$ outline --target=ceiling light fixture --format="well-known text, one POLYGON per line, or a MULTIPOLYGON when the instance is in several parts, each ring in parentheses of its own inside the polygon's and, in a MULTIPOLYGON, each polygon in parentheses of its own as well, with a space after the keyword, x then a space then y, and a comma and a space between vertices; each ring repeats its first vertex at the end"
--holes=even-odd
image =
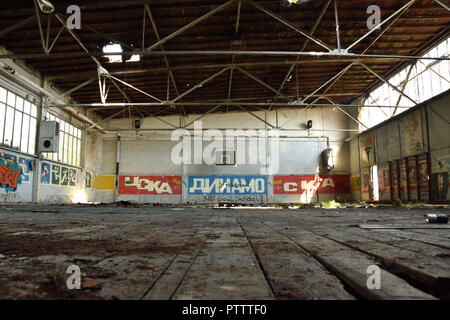
POLYGON ((285 7, 289 7, 294 4, 299 5, 307 2, 314 1, 312 0, 282 0, 281 3, 282 1, 282 6, 285 7))
POLYGON ((43 13, 49 14, 53 13, 55 9, 53 4, 50 1, 46 0, 36 0, 38 5, 40 9, 43 13))
POLYGON ((103 56, 109 60, 107 61, 111 63, 130 62, 139 62, 140 60, 140 56, 138 55, 134 55, 129 52, 126 51, 128 50, 123 50, 122 46, 121 45, 116 43, 116 44, 111 43, 106 45, 102 48, 102 50, 105 55, 103 56))

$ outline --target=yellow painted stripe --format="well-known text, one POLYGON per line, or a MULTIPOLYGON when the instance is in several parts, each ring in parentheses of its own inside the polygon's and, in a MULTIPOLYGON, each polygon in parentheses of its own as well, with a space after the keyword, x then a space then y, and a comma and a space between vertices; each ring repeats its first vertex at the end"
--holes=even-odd
POLYGON ((115 188, 115 176, 113 175, 100 175, 93 179, 93 182, 92 186, 94 189, 103 190, 114 190, 115 188))

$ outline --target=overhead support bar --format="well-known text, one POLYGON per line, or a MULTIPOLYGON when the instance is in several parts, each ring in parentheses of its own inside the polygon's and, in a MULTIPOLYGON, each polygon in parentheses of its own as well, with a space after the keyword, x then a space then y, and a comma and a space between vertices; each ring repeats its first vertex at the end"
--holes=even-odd
POLYGON ((337 79, 338 79, 354 65, 354 63, 351 64, 342 70, 330 79, 327 81, 317 89, 310 94, 305 98, 302 100, 305 101, 307 100, 314 95, 319 91, 326 86, 331 82, 337 79))
POLYGON ((199 83, 193 87, 177 97, 168 103, 174 105, 174 103, 190 93, 196 90, 201 87, 205 84, 217 77, 229 69, 227 66, 226 68, 225 68, 211 76, 204 80, 199 83))
POLYGON ((338 9, 337 0, 334 0, 334 4, 335 20, 336 33, 337 43, 337 48, 340 53, 341 50, 340 33, 339 19, 338 14, 338 9))
POLYGON ((366 125, 359 120, 354 117, 346 111, 339 106, 331 99, 327 97, 322 97, 325 99, 336 106, 336 108, 342 112, 350 118, 356 122, 361 125, 366 129, 369 129, 366 125))
POLYGON ((182 128, 186 128, 188 127, 193 123, 201 119, 207 115, 211 113, 223 105, 220 104, 218 105, 213 108, 209 110, 205 113, 198 117, 194 120, 191 121, 182 128))
MULTIPOLYGON (((322 20, 324 15, 332 1, 333 0, 327 0, 322 9, 320 13, 316 19, 310 31, 310 34, 313 35, 322 20)), ((298 63, 301 57, 297 56, 295 61, 291 65, 279 88, 280 93, 283 89, 290 76, 293 71, 295 66, 298 66, 298 63)), ((300 51, 303 52, 306 48, 309 42, 309 39, 305 39, 305 41, 300 51)), ((269 110, 271 109, 270 107, 269 110)))
POLYGON ((96 80, 96 78, 92 78, 84 82, 69 90, 65 92, 59 96, 47 102, 47 104, 49 104, 53 103, 66 96, 82 88, 96 80))
POLYGON ((0 38, 1 38, 12 32, 21 28, 25 26, 34 21, 37 17, 36 15, 33 15, 29 17, 24 19, 19 22, 4 29, 0 31, 0 38))
POLYGON ((257 3, 251 0, 243 0, 251 5, 256 8, 270 16, 289 27, 297 32, 301 34, 310 40, 329 51, 333 51, 330 47, 320 40, 316 38, 311 35, 280 16, 257 3))
MULTIPOLYGON (((295 56, 312 57, 317 59, 323 57, 341 57, 356 60, 360 58, 364 58, 374 60, 435 60, 446 61, 450 60, 449 56, 441 57, 409 56, 395 55, 360 54, 348 53, 340 53, 336 51, 330 52, 311 52, 289 51, 241 51, 219 50, 186 51, 182 50, 178 51, 146 51, 137 50, 130 52, 130 54, 147 56, 158 55, 191 56, 227 56, 231 55, 248 56, 295 56)), ((23 59, 47 59, 83 57, 89 56, 94 58, 97 57, 102 57, 106 54, 102 52, 68 52, 64 53, 58 53, 48 54, 38 53, 16 54, 0 54, 0 59, 12 59, 16 58, 23 59)), ((108 53, 108 56, 115 56, 122 55, 122 53, 108 53)), ((322 62, 319 60, 314 60, 318 63, 322 62)))
POLYGON ((130 87, 130 88, 147 96, 159 102, 161 102, 163 101, 159 99, 150 94, 143 91, 122 80, 111 75, 109 77, 112 79, 116 80, 116 81, 121 83, 126 86, 130 87))
MULTIPOLYGON (((411 0, 406 4, 390 16, 378 25, 378 27, 380 27, 393 18, 398 14, 409 8, 416 0, 411 0)), ((367 37, 378 29, 379 28, 374 28, 368 32, 363 36, 356 41, 348 47, 345 49, 348 51, 367 37)))
POLYGON ((96 125, 101 124, 121 114, 125 112, 127 110, 123 109, 111 115, 94 124, 93 124, 87 128, 89 129, 87 130, 90 130, 96 126, 96 125))
MULTIPOLYGON (((173 85, 177 95, 180 95, 175 79, 171 66, 168 60, 167 55, 163 55, 163 58, 166 66, 168 70, 168 73, 173 85)), ((154 19, 152 13, 148 4, 144 6, 148 15, 154 32, 156 37, 157 41, 161 41, 161 39, 154 19)), ((163 44, 160 44, 160 49, 161 51, 165 51, 163 44)), ((181 109, 184 115, 186 115, 186 113, 183 106, 181 106, 181 109)), ((168 95, 170 95, 169 86, 168 87, 168 95)), ((144 27, 145 25, 145 14, 144 16, 144 27)))
POLYGON ((238 70, 245 75, 250 78, 254 80, 270 90, 277 94, 277 96, 281 96, 282 97, 288 101, 292 101, 290 99, 280 92, 269 85, 263 81, 259 79, 255 76, 242 69, 238 67, 237 70, 238 70))
POLYGON ((40 14, 37 2, 37 0, 32 1, 34 2, 35 12, 37 20, 39 33, 41 40, 42 47, 45 53, 48 54, 48 49, 45 42, 43 32, 41 23, 40 14))
POLYGON ((435 0, 436 4, 437 3, 446 9, 446 10, 450 11, 450 8, 445 4, 441 1, 439 0, 435 0))
POLYGON ((268 122, 252 112, 243 107, 239 105, 237 105, 237 107, 253 116, 254 117, 264 123, 272 128, 275 128, 275 126, 274 126, 268 122))
POLYGON ((401 95, 405 97, 416 105, 417 105, 417 102, 411 98, 403 92, 393 85, 388 81, 379 75, 365 64, 360 62, 359 64, 362 66, 378 78, 396 91, 401 95))
POLYGON ((235 2, 236 1, 232 0, 225 3, 204 15, 198 18, 185 26, 181 28, 164 38, 158 41, 154 44, 147 48, 147 51, 150 51, 180 34, 193 27, 207 19, 217 13, 224 10, 235 2))
MULTIPOLYGON (((185 105, 186 106, 211 106, 211 102, 191 102, 187 101, 180 103, 173 102, 153 103, 107 103, 103 104, 101 103, 79 104, 63 104, 53 105, 52 107, 56 108, 79 107, 93 108, 100 107, 121 107, 130 105, 131 106, 146 106, 150 107, 173 106, 185 105)), ((309 106, 314 107, 334 107, 337 105, 341 107, 361 107, 361 105, 341 104, 322 104, 294 102, 288 103, 279 103, 257 102, 251 102, 247 103, 241 102, 224 102, 223 105, 228 104, 232 106, 242 106, 267 107, 272 105, 276 106, 285 107, 305 107, 309 106)), ((396 106, 387 105, 383 106, 375 105, 369 105, 364 107, 385 108, 393 108, 396 106)), ((404 108, 409 109, 409 106, 399 106, 399 108, 404 108)))

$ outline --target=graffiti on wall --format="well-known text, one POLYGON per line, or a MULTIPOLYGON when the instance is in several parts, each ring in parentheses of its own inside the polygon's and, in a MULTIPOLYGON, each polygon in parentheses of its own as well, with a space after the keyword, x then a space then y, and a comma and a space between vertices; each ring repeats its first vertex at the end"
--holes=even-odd
POLYGON ((422 153, 423 151, 423 138, 422 131, 421 110, 418 110, 405 116, 400 119, 400 128, 402 144, 403 157, 406 157, 422 153))
POLYGON ((360 153, 361 165, 364 169, 365 168, 372 166, 376 164, 375 153, 375 149, 374 136, 373 132, 370 132, 360 136, 360 153))
MULTIPOLYGON (((80 186, 83 179, 83 175, 81 174, 80 170, 59 165, 60 164, 53 164, 42 162, 40 170, 40 183, 49 185, 73 187, 80 186)), ((92 188, 92 176, 90 173, 86 172, 84 176, 85 186, 87 188, 92 188)))
POLYGON ((18 185, 22 183, 21 174, 22 176, 22 170, 19 166, 18 162, 12 162, 8 161, 3 158, 0 158, 0 187, 3 188, 8 192, 13 191, 14 193, 17 189, 18 185))
POLYGON ((0 152, 0 188, 5 189, 6 192, 15 192, 19 186, 23 183, 27 183, 31 182, 31 176, 32 172, 31 169, 32 165, 31 162, 33 160, 2 152, 0 152))
POLYGON ((446 155, 448 156, 440 157, 437 159, 438 163, 438 171, 441 172, 450 172, 450 155, 446 155))
POLYGON ((346 194, 350 193, 350 175, 290 175, 288 176, 274 176, 274 194, 302 194, 308 192, 323 194, 346 194))
POLYGON ((385 164, 383 165, 378 166, 378 182, 379 188, 380 198, 382 198, 390 196, 391 190, 390 186, 390 182, 389 165, 385 164))
POLYGON ((138 195, 138 194, 157 195, 161 195, 165 194, 172 195, 177 195, 182 193, 182 176, 141 176, 127 175, 123 175, 119 177, 119 194, 138 195))
POLYGON ((20 195, 16 192, 7 192, 9 193, 0 194, 0 203, 18 202, 22 201, 20 195))
POLYGON ((204 194, 213 195, 231 195, 254 194, 266 194, 266 184, 267 180, 266 176, 189 176, 188 185, 188 193, 194 195, 200 195, 204 194))
POLYGON ((435 190, 435 194, 436 200, 446 200, 449 188, 449 173, 447 172, 443 172, 441 173, 437 173, 432 175, 433 187, 435 190))

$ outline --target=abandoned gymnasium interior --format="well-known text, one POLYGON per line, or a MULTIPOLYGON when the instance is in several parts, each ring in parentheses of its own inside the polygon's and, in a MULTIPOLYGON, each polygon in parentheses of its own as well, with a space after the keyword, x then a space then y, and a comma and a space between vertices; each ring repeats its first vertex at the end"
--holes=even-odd
POLYGON ((267 315, 271 306, 251 301, 273 300, 450 300, 450 180, 450 3, 446 0, 97 0, 7 0, 0 5, 0 300, 134 300, 245 301, 251 307, 197 307, 188 303, 177 311, 181 320, 236 315, 252 317, 267 315))

